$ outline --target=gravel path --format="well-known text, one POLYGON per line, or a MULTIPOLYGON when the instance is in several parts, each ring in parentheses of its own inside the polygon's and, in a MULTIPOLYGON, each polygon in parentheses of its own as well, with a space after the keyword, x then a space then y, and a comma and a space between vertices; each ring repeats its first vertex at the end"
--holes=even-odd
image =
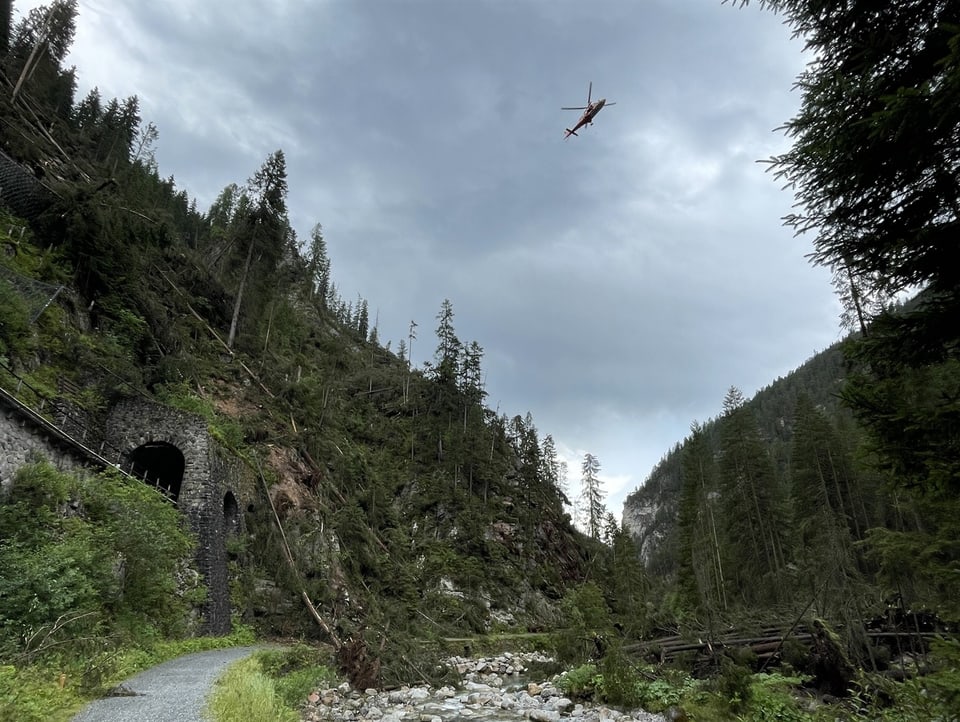
POLYGON ((202 712, 213 684, 231 663, 248 656, 260 647, 240 647, 195 653, 174 659, 144 671, 122 683, 121 688, 135 696, 113 696, 93 702, 73 718, 73 722, 203 722, 202 712))

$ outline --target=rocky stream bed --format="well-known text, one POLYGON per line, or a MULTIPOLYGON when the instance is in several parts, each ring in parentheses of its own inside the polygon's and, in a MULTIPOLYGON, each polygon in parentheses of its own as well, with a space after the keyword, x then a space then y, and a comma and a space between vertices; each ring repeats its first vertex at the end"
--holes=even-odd
POLYGON ((317 690, 310 695, 301 715, 304 722, 358 722, 368 720, 379 722, 516 722, 524 719, 539 722, 558 722, 563 719, 579 722, 667 722, 664 716, 639 710, 624 711, 599 705, 574 703, 556 687, 554 679, 536 680, 528 671, 528 665, 542 665, 552 660, 539 653, 505 654, 498 657, 474 659, 453 657, 446 663, 462 677, 460 685, 442 687, 414 686, 386 691, 372 689, 356 690, 346 683, 336 688, 317 690))

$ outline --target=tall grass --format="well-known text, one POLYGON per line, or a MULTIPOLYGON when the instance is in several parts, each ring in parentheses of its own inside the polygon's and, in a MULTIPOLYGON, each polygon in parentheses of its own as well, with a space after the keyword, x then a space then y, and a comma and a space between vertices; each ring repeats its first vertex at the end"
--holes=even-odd
POLYGON ((278 694, 274 681, 263 672, 259 660, 255 657, 250 657, 233 664, 218 681, 207 707, 207 715, 216 722, 249 722, 253 720, 265 722, 299 722, 299 714, 285 705, 278 694))

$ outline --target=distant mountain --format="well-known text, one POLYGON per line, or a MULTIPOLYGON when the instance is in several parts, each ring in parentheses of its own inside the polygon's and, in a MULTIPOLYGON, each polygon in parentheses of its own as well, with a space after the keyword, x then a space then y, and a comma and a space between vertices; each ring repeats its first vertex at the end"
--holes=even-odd
MULTIPOLYGON (((792 437, 792 428, 797 397, 802 392, 829 415, 846 414, 841 408, 838 395, 846 374, 841 341, 812 357, 787 376, 779 378, 759 391, 746 404, 755 414, 760 430, 781 470, 786 462, 786 449, 792 437)), ((622 521, 638 547, 642 558, 652 572, 667 572, 675 562, 674 535, 677 527, 678 507, 681 490, 681 456, 689 439, 684 439, 671 448, 653 469, 640 487, 627 496, 624 503, 622 521)), ((720 420, 699 421, 715 449, 720 420)))

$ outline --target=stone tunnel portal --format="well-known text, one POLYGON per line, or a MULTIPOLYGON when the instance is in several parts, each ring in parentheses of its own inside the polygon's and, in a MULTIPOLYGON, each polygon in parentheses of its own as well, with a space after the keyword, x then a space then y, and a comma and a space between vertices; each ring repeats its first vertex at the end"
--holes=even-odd
POLYGON ((130 453, 129 458, 132 465, 132 474, 146 483, 157 488, 175 503, 178 499, 182 485, 185 467, 185 460, 181 451, 174 445, 164 442, 149 442, 136 448, 130 453))
POLYGON ((240 531, 240 525, 239 506, 235 496, 232 492, 227 491, 224 497, 223 503, 223 507, 225 531, 228 536, 236 534, 240 531))

